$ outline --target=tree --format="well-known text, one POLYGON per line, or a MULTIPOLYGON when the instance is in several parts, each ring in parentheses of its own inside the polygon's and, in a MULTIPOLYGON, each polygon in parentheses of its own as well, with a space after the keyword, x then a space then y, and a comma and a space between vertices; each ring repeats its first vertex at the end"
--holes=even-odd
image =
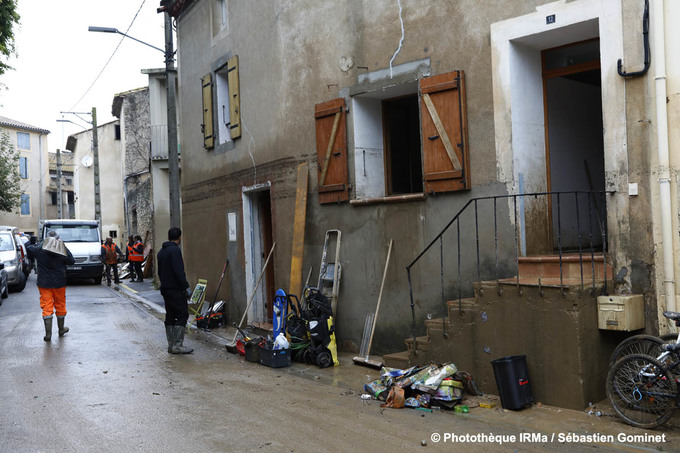
POLYGON ((0 61, 0 75, 4 74, 7 70, 12 69, 7 63, 6 61, 11 55, 15 53, 14 26, 19 23, 20 17, 17 11, 17 0, 0 0, 0 58, 5 61, 0 61))
POLYGON ((12 142, 10 136, 5 130, 0 133, 0 211, 11 212, 20 205, 22 192, 20 184, 19 165, 20 154, 12 142))

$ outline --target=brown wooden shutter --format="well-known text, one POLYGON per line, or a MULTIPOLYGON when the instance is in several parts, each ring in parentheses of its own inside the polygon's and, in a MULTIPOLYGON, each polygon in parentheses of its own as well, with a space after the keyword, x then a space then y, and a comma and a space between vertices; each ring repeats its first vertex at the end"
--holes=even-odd
POLYGON ((425 191, 432 193, 465 190, 470 190, 469 152, 468 146, 464 75, 463 71, 455 71, 426 78, 420 79, 420 100, 423 159, 425 186, 425 191))
POLYGON ((209 149, 214 147, 213 109, 212 106, 212 79, 211 74, 208 74, 201 79, 202 87, 203 124, 202 125, 202 129, 204 141, 204 148, 209 149))
POLYGON ((228 78, 230 117, 230 133, 232 140, 241 136, 240 111, 239 63, 238 54, 228 59, 227 66, 228 78))
POLYGON ((349 200, 348 164, 347 153, 345 101, 343 97, 315 105, 317 158, 319 203, 343 202, 349 200))

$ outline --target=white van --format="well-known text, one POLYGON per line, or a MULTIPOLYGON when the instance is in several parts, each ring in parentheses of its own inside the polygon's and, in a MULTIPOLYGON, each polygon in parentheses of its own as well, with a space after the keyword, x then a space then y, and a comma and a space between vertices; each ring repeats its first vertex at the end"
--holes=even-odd
POLYGON ((101 247, 102 243, 99 230, 99 223, 95 220, 55 219, 42 221, 41 234, 41 240, 45 238, 50 229, 56 231, 60 238, 71 252, 75 260, 75 264, 66 267, 66 278, 93 278, 96 284, 101 284, 103 272, 103 264, 101 258, 101 247))

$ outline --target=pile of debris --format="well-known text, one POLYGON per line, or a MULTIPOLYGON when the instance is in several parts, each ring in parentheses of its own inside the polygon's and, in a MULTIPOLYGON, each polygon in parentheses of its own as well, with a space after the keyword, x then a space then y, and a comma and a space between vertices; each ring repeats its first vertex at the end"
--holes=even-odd
POLYGON ((464 392, 474 396, 481 395, 469 373, 458 370, 452 362, 441 365, 415 366, 404 370, 386 367, 381 369, 381 378, 364 385, 364 390, 374 398, 385 402, 380 406, 387 407, 400 408, 405 407, 427 409, 434 407, 448 409, 454 409, 457 404, 465 411, 466 407, 461 405, 464 392))

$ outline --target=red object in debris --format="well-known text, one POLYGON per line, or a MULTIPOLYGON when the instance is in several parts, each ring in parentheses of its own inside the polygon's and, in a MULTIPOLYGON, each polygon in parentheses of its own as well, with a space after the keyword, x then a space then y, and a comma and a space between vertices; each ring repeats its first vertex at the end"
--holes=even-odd
POLYGON ((245 356, 245 344, 243 340, 239 339, 236 343, 236 348, 239 354, 243 356, 245 356))

